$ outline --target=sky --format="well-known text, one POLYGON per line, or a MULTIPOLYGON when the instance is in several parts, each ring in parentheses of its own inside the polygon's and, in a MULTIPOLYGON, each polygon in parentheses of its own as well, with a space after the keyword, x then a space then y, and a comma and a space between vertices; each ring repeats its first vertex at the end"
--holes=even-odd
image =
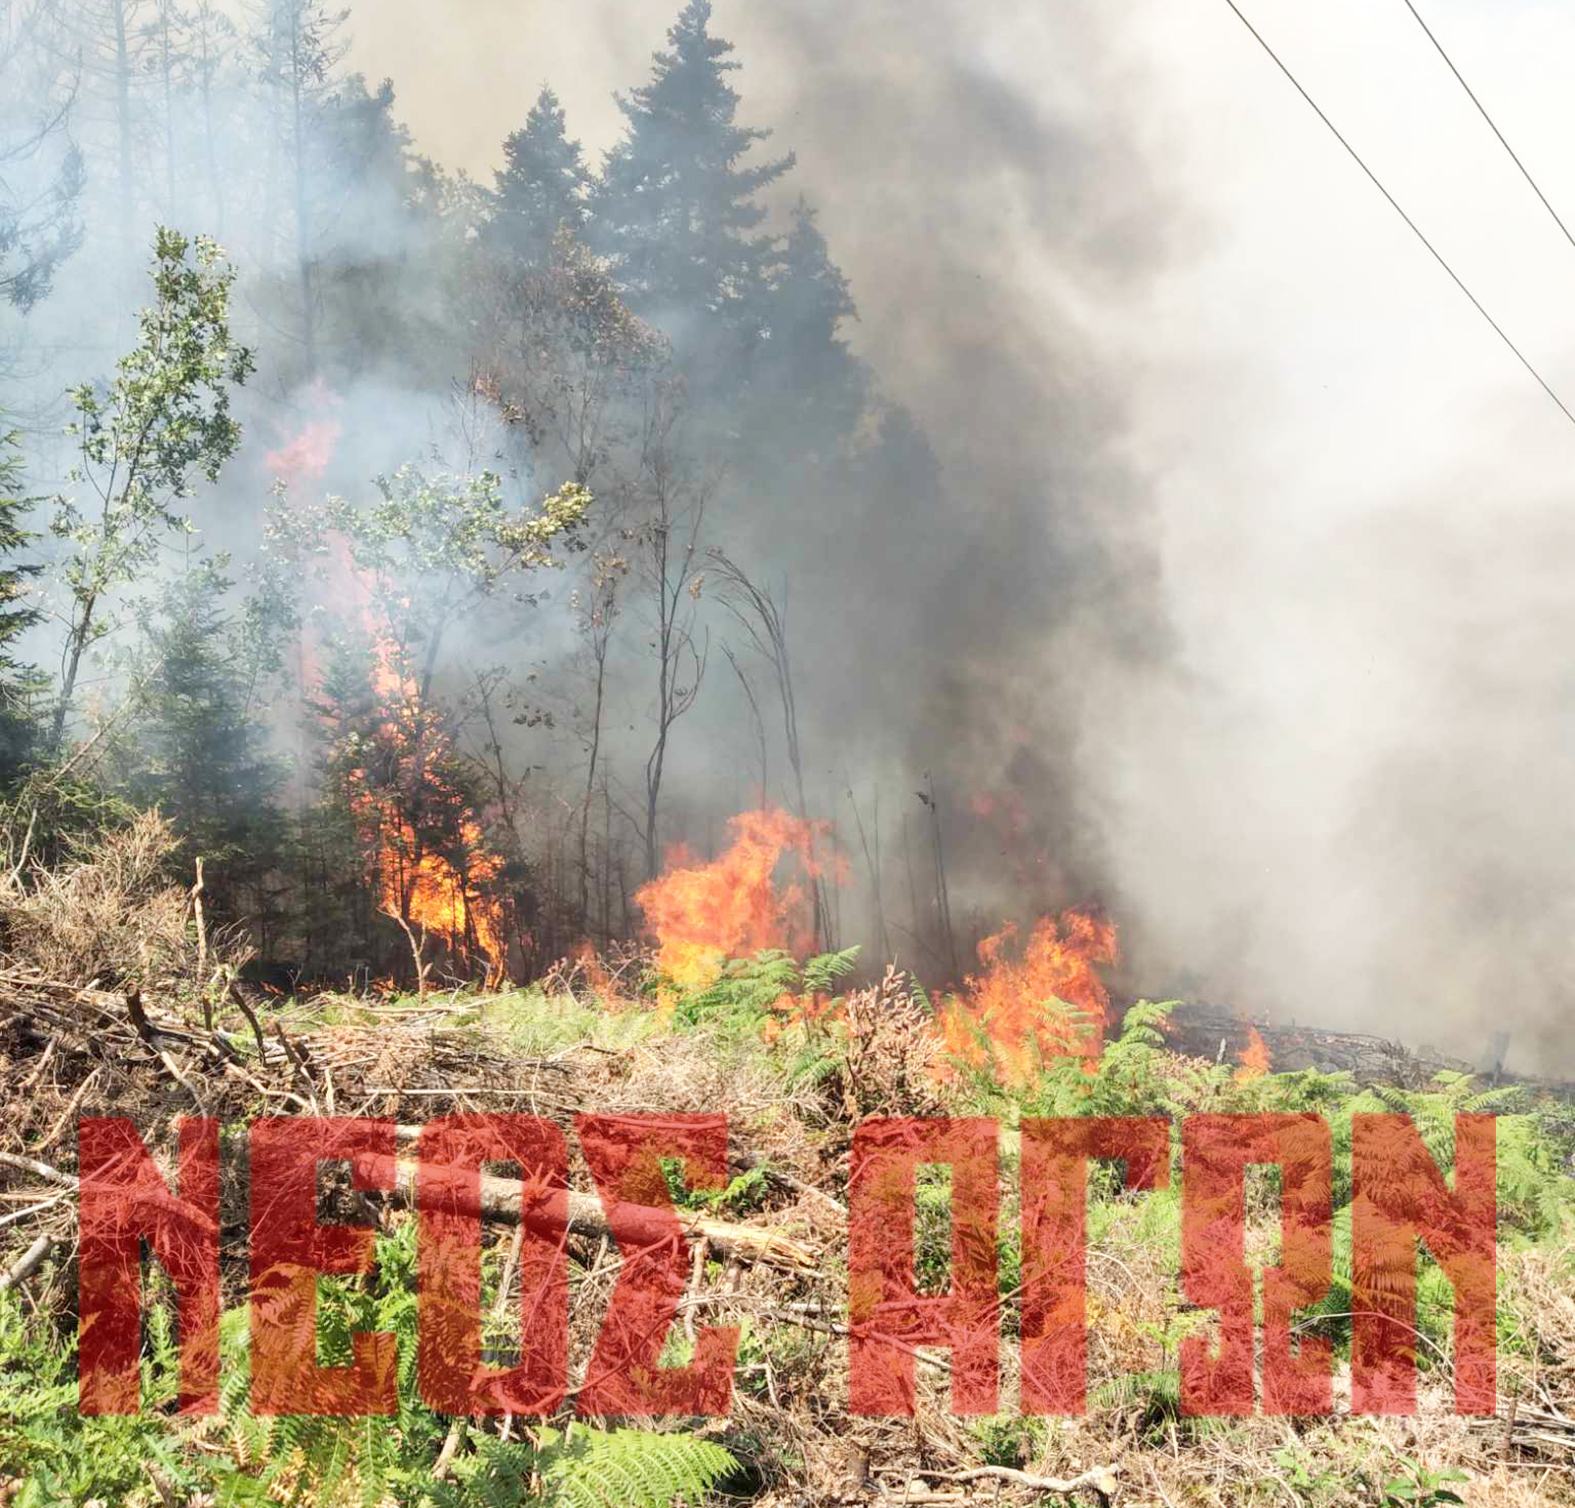
MULTIPOLYGON (((1575 525, 1566 502, 1575 431, 1335 141, 1222 0, 1024 3, 718 0, 712 30, 737 42, 744 118, 799 154, 792 188, 811 197, 861 309, 854 342, 933 434, 954 477, 977 445, 1033 445, 1034 412, 984 408, 963 351, 981 328, 1011 342, 1013 371, 1043 375, 1043 394, 1096 395, 1101 452, 1142 481, 1140 522, 1171 644, 1163 661, 1115 666, 1094 656, 1071 705, 1089 802, 1117 879, 1112 899, 1131 942, 1137 983, 1228 996, 1243 1009, 1424 1038, 1465 1054, 1493 1027, 1512 1030, 1511 1064, 1538 1068, 1560 1056, 1572 990, 1575 745, 1575 525), (953 275, 960 237, 987 269, 976 290, 953 275)), ((1575 254, 1399 0, 1240 0, 1250 19, 1552 387, 1575 409, 1575 254)), ((353 17, 353 66, 395 79, 400 113, 423 152, 489 182, 502 139, 549 80, 594 158, 617 137, 612 90, 640 83, 677 3, 600 0, 569 6, 466 0, 463 25, 438 25, 415 0, 379 0, 353 17)), ((1518 0, 1417 0, 1419 8, 1555 206, 1575 224, 1575 8, 1518 0)))

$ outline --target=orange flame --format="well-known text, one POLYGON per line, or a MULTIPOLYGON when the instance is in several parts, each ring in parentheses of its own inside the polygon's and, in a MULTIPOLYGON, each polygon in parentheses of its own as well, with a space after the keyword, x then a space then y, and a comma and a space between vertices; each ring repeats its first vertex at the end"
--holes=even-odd
MULTIPOLYGON (((488 849, 475 814, 466 807, 456 818, 457 836, 465 857, 462 870, 425 844, 422 836, 396 800, 359 782, 350 799, 371 852, 383 910, 406 920, 414 931, 444 937, 452 952, 463 955, 474 941, 488 961, 487 986, 496 988, 506 974, 507 950, 501 906, 489 889, 502 873, 503 859, 488 849)), ((395 791, 419 790, 425 802, 435 806, 461 799, 444 781, 441 766, 450 744, 446 734, 425 719, 414 680, 402 671, 394 646, 384 637, 377 639, 373 684, 383 702, 382 732, 399 752, 395 791)))
POLYGON ((824 823, 801 820, 782 810, 766 808, 729 818, 734 840, 727 851, 711 862, 696 862, 682 843, 669 849, 667 872, 638 889, 634 898, 659 946, 655 961, 659 970, 687 990, 703 989, 718 977, 726 960, 777 947, 799 955, 809 951, 812 935, 812 894, 797 880, 778 891, 772 878, 782 858, 795 855, 804 877, 812 881, 830 866, 817 854, 817 844, 824 846, 824 823))
POLYGON ((318 378, 310 385, 309 398, 322 415, 307 421, 299 432, 265 455, 265 464, 274 475, 291 485, 303 480, 320 480, 325 474, 343 430, 342 422, 333 415, 341 400, 318 378))
POLYGON ((1010 1082, 1027 1082, 1045 1057, 1097 1054, 1107 1020, 1109 997, 1097 967, 1115 962, 1118 946, 1114 924, 1089 912, 1072 909, 1059 918, 1043 917, 1035 924, 1018 957, 1007 957, 1007 949, 1018 929, 1010 924, 977 946, 984 973, 966 978, 964 990, 941 1012, 940 1025, 947 1048, 962 1060, 981 1066, 993 1062, 1010 1082), (1062 1006, 1070 1006, 1079 1014, 1075 1017, 1062 1006))
POLYGON ((1270 1072, 1272 1060, 1270 1050, 1256 1027, 1248 1025, 1249 1041, 1238 1053, 1239 1066, 1234 1076, 1237 1083, 1245 1083, 1264 1076, 1270 1072))

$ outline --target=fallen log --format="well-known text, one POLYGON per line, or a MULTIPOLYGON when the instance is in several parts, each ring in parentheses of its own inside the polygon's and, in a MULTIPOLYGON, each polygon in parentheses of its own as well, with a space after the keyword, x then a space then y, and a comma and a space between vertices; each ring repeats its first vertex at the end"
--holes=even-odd
MULTIPOLYGON (((619 1231, 615 1232, 597 1195, 571 1190, 567 1194, 567 1230, 574 1234, 594 1237, 609 1236, 642 1246, 657 1246, 669 1238, 669 1222, 675 1214, 684 1235, 702 1238, 724 1256, 804 1274, 820 1271, 820 1254, 807 1244, 768 1229, 719 1220, 684 1210, 665 1211, 626 1203, 619 1209, 619 1231)), ((478 1204, 461 1212, 506 1223, 521 1223, 521 1181, 483 1174, 478 1177, 478 1204)), ((401 1157, 395 1164, 395 1182, 389 1196, 403 1207, 416 1208, 418 1163, 401 1157)), ((527 1230, 555 1238, 562 1233, 564 1224, 538 1203, 527 1207, 522 1220, 527 1230)))
MULTIPOLYGON (((820 1270, 819 1253, 806 1243, 767 1229, 714 1219, 686 1210, 667 1211, 626 1203, 621 1208, 619 1221, 624 1239, 637 1245, 657 1245, 669 1238, 668 1220, 675 1214, 683 1234, 703 1238, 723 1256, 807 1274, 820 1270)), ((477 1206, 466 1213, 509 1223, 521 1222, 521 1183, 517 1180, 479 1174, 477 1206)), ((598 1196, 571 1190, 567 1197, 567 1228, 571 1233, 597 1237, 615 1235, 598 1196)), ((0 1153, 0 1164, 75 1190, 78 1183, 76 1175, 23 1155, 0 1153)), ((403 1207, 416 1208, 418 1163, 410 1158, 396 1161, 395 1185, 389 1195, 403 1207)), ((524 1215, 525 1228, 556 1237, 563 1228, 546 1210, 533 1205, 524 1215)), ((421 1128, 400 1126, 400 1141, 413 1140, 421 1128)), ((211 1223, 193 1211, 193 1217, 211 1223)))

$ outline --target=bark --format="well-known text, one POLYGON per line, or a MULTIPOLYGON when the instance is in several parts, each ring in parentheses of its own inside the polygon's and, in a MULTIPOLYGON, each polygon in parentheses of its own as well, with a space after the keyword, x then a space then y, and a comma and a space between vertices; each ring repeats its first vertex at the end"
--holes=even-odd
MULTIPOLYGON (((820 1270, 820 1254, 807 1244, 768 1229, 713 1219, 683 1209, 671 1212, 625 1203, 620 1210, 620 1238, 638 1245, 654 1245, 666 1240, 665 1222, 675 1213, 684 1234, 703 1238, 722 1255, 806 1274, 820 1270)), ((482 1174, 479 1178, 477 1205, 465 1212, 505 1223, 521 1223, 521 1185, 518 1180, 482 1174)), ((614 1235, 598 1195, 569 1191, 567 1229, 574 1234, 595 1237, 614 1235)), ((417 1161, 402 1156, 396 1163, 395 1186, 390 1196, 405 1207, 416 1207, 417 1161)), ((525 1211, 522 1224, 531 1232, 556 1238, 564 1228, 542 1208, 533 1206, 525 1211)), ((409 1142, 419 1135, 419 1127, 400 1127, 400 1140, 409 1142)))

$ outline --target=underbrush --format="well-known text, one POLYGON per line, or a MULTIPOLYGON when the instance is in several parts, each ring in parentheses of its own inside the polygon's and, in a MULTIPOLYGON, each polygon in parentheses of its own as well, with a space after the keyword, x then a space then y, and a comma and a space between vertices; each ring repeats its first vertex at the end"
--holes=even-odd
MULTIPOLYGON (((347 1358, 352 1331, 391 1330, 400 1341, 399 1413, 390 1420, 259 1419, 248 1410, 244 1181, 226 1173, 221 1417, 188 1421, 173 1414, 177 1378, 165 1281, 149 1277, 141 1415, 85 1419, 76 1410, 71 1201, 1 1163, 0 1273, 39 1228, 59 1236, 54 1256, 0 1300, 0 1499, 12 1508, 96 1502, 133 1508, 216 1508, 247 1503, 663 1505, 748 1499, 768 1508, 890 1500, 941 1502, 957 1474, 982 1468, 1064 1479, 1107 1464, 1116 1471, 1118 1505, 1297 1504, 1421 1508, 1456 1500, 1505 1506, 1571 1501, 1558 1421, 1575 1418, 1575 1120, 1562 1105, 1444 1074, 1422 1090, 1358 1085, 1343 1073, 1259 1073, 1177 1055, 1165 1046, 1165 1005, 1138 1003, 1090 1060, 1050 1056, 1016 1079, 946 1055, 933 1026, 938 1004, 899 972, 850 988, 851 953, 797 963, 779 952, 732 962, 700 989, 636 972, 563 971, 528 989, 372 1000, 339 994, 263 1008, 262 1041, 194 973, 190 921, 165 929, 169 947, 103 945, 189 1035, 145 1051, 106 1050, 100 1033, 0 1025, 0 1076, 14 1111, 2 1132, 6 1151, 70 1168, 69 1113, 130 1113, 166 1164, 172 1117, 193 1112, 193 1090, 226 1125, 294 1109, 418 1122, 461 1108, 546 1115, 573 1137, 577 1114, 728 1114, 733 1149, 725 1177, 706 1187, 675 1157, 660 1163, 668 1195, 689 1221, 717 1221, 815 1254, 779 1263, 709 1244, 698 1248, 663 1364, 683 1364, 705 1325, 739 1329, 731 1416, 626 1429, 616 1419, 454 1420, 430 1412, 415 1394, 415 1220, 374 1199, 376 1265, 366 1277, 321 1279, 318 1346, 324 1364, 347 1358), (1089 1413, 1078 1418, 1019 1418, 1015 1353, 1022 1260, 1016 1173, 1024 1118, 1313 1111, 1329 1119, 1335 1151, 1334 1283, 1294 1324, 1335 1344, 1337 1415, 1327 1419, 1194 1419, 1181 1412, 1179 1351, 1216 1324, 1181 1292, 1180 1134, 1173 1134, 1169 1188, 1125 1194, 1109 1165, 1090 1168, 1087 1217, 1089 1413), (928 1353, 918 1362, 914 1420, 857 1419, 847 1414, 845 1181, 853 1128, 867 1116, 989 1115, 999 1127, 1003 1196, 999 1234, 1003 1380, 1000 1415, 974 1420, 951 1413, 946 1370, 928 1353), (1368 1111, 1409 1114, 1441 1169, 1451 1167, 1456 1113, 1498 1117, 1500 1418, 1475 1424, 1452 1413, 1452 1289, 1424 1250, 1418 1284, 1419 1414, 1412 1420, 1349 1415, 1351 1116, 1368 1111), (212 1009, 236 1067, 199 1084, 194 1047, 203 1008, 212 1009)), ((616 1245, 593 1233, 570 1236, 571 1381, 585 1375, 619 1270, 616 1245)), ((918 1277, 937 1292, 949 1281, 951 1214, 946 1170, 923 1169, 916 1193, 918 1277)), ((484 1259, 484 1335, 505 1366, 514 1335, 512 1230, 488 1226, 484 1259)), ((1248 1260, 1261 1268, 1279 1260, 1279 1197, 1272 1178, 1248 1182, 1248 1260)), ((1045 1498, 1007 1474, 957 1504, 1045 1498)), ((11 937, 49 923, 11 909, 11 937)), ((574 1187, 593 1187, 576 1154, 574 1187)))

